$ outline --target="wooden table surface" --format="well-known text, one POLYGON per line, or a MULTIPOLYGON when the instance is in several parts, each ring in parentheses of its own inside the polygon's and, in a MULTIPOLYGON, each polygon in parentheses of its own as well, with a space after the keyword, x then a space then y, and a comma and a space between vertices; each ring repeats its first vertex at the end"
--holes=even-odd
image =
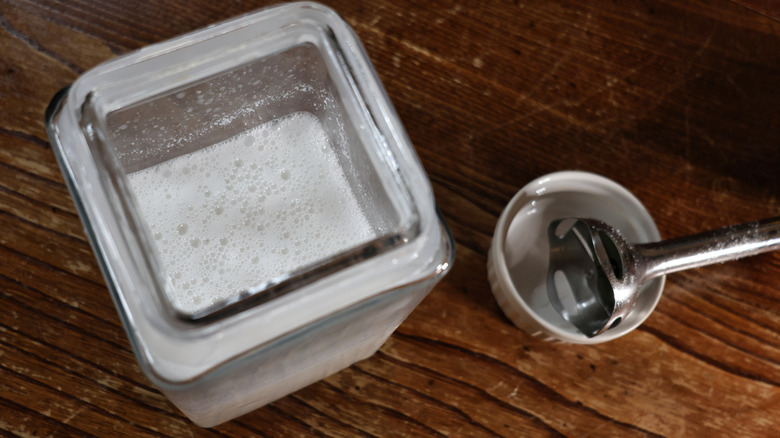
POLYGON ((358 33, 402 119, 432 181, 436 197, 457 242, 456 266, 374 356, 315 384, 217 428, 203 430, 190 422, 141 374, 48 143, 42 115, 52 96, 90 67, 115 56, 262 6, 264 1, 0 0, 0 436, 467 436, 780 436, 780 254, 770 254, 670 276, 659 306, 642 327, 612 342, 591 347, 545 342, 516 329, 501 312, 490 291, 486 274, 486 254, 499 213, 520 187, 546 173, 566 169, 593 171, 623 184, 647 206, 665 238, 780 214, 780 7, 776 1, 479 1, 328 1, 358 33))

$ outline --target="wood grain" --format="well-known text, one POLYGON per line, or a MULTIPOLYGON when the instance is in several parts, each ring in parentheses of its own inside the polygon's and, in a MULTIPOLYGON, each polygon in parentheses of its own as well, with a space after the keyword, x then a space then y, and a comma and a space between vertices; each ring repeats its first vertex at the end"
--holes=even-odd
POLYGON ((328 1, 358 32, 432 180, 437 200, 456 238, 458 255, 454 269, 373 357, 249 414, 210 430, 193 425, 153 387, 138 367, 48 143, 42 114, 53 95, 88 69, 112 57, 263 6, 264 2, 37 0, 0 0, 0 314, 0 435, 27 436, 777 436, 780 431, 780 254, 771 254, 670 276, 659 307, 643 326, 623 338, 596 347, 545 343, 516 329, 502 314, 490 293, 486 275, 486 254, 498 215, 519 187, 542 174, 563 169, 589 170, 616 180, 637 195, 651 212, 664 236, 673 237, 738 222, 779 215, 780 157, 780 8, 772 1, 483 1, 328 1))

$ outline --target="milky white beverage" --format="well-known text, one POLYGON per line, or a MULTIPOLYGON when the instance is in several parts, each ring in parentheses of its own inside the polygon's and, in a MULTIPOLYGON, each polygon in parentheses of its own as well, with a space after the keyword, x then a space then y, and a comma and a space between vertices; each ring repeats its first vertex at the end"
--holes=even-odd
POLYGON ((194 313, 258 284, 356 246, 376 237, 359 206, 318 119, 310 113, 296 113, 245 132, 225 141, 129 175, 129 179, 142 213, 150 228, 166 273, 174 286, 172 301, 183 312, 194 313))

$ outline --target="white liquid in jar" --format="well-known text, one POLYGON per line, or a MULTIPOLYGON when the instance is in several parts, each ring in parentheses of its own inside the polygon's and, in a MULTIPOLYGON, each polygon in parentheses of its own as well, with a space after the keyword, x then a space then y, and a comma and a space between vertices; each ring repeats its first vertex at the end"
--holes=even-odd
POLYGON ((376 237, 346 179, 319 120, 311 113, 296 113, 252 129, 220 143, 131 174, 129 179, 143 216, 150 228, 164 268, 174 287, 169 298, 178 309, 187 313, 198 312, 217 302, 236 296, 240 291, 361 244, 376 237))

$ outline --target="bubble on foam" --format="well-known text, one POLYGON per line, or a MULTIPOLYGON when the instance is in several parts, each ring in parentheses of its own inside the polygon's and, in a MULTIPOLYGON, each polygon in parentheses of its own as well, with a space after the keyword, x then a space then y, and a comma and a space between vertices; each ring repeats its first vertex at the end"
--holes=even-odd
POLYGON ((236 295, 242 290, 302 267, 376 237, 350 189, 320 122, 311 114, 298 113, 260 126, 219 144, 132 174, 130 180, 143 214, 150 226, 166 272, 174 272, 171 299, 183 312, 194 312, 236 295))

